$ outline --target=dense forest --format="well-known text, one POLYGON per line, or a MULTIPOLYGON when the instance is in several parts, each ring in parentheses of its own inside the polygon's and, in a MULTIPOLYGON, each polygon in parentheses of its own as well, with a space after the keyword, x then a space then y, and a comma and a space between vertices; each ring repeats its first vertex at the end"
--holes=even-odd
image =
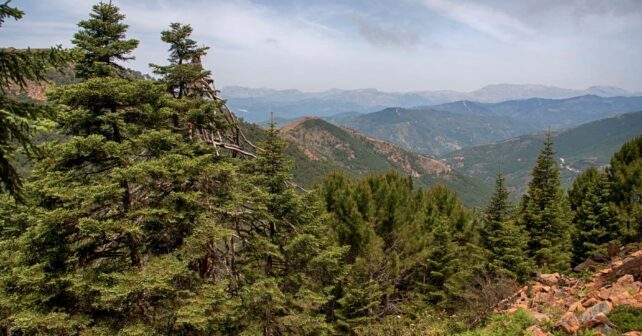
MULTIPOLYGON (((456 194, 441 184, 424 190, 413 185, 413 179, 396 172, 354 178, 337 171, 308 191, 291 182, 291 162, 277 128, 273 124, 262 142, 254 144, 242 124, 227 107, 212 85, 212 74, 200 63, 209 50, 192 39, 189 24, 173 23, 159 35, 170 51, 166 65, 149 64, 155 77, 145 77, 123 66, 139 42, 127 36, 126 16, 113 4, 100 2, 79 26, 71 49, 0 49, 0 328, 5 335, 450 335, 468 331, 491 321, 497 304, 539 273, 571 273, 574 266, 597 254, 607 254, 608 244, 624 245, 642 240, 642 135, 626 143, 612 158, 607 169, 590 168, 577 177, 569 191, 562 187, 551 136, 543 144, 525 194, 513 205, 501 171, 497 172, 496 185, 490 201, 483 209, 467 209, 456 194), (50 85, 46 102, 27 101, 15 93, 45 80, 52 71, 64 71, 73 67, 76 79, 65 85, 50 85)), ((25 13, 7 3, 0 5, 0 22, 21 18, 25 13)))

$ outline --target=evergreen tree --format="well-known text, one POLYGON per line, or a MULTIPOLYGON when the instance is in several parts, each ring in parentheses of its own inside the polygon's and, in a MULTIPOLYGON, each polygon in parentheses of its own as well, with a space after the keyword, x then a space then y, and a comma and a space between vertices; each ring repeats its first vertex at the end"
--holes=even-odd
POLYGON ((525 229, 529 236, 529 241, 527 251, 529 257, 533 259, 535 266, 543 272, 565 271, 570 268, 571 250, 571 238, 570 211, 567 200, 561 186, 559 168, 555 161, 552 138, 548 134, 542 150, 532 171, 532 179, 528 185, 528 192, 521 198, 519 224, 525 229))
POLYGON ((509 200, 510 195, 504 183, 504 177, 501 171, 497 173, 495 190, 487 207, 484 214, 484 226, 481 233, 482 245, 488 252, 488 264, 492 275, 497 276, 507 275, 513 278, 524 279, 530 274, 531 266, 525 251, 528 241, 527 235, 516 224, 513 217, 513 212, 509 200))
MULTIPOLYGON (((34 130, 34 121, 50 113, 44 105, 21 101, 15 98, 15 93, 23 90, 29 85, 34 85, 45 80, 45 74, 54 67, 61 67, 67 62, 67 56, 58 46, 57 48, 33 50, 29 49, 21 50, 10 48, 0 48, 0 192, 8 192, 19 200, 22 182, 13 162, 15 151, 19 145, 29 155, 34 154, 38 151, 31 141, 34 130)), ((0 28, 7 18, 18 20, 24 16, 24 12, 9 5, 9 1, 0 5, 0 28)))
POLYGON ((327 308, 334 294, 334 287, 345 275, 346 268, 339 263, 344 250, 331 244, 323 221, 326 219, 313 196, 300 196, 290 181, 291 161, 284 154, 286 142, 279 137, 279 132, 272 123, 256 159, 248 162, 252 185, 259 187, 262 193, 257 195, 265 207, 256 209, 252 225, 248 230, 247 242, 239 253, 239 265, 243 269, 246 295, 241 294, 241 307, 246 318, 239 322, 245 333, 265 335, 300 334, 313 335, 329 333, 333 328, 326 321, 327 308))
POLYGON ((77 76, 81 78, 86 78, 112 76, 126 76, 125 69, 114 62, 119 61, 125 61, 135 59, 129 55, 138 45, 138 40, 132 39, 126 39, 127 25, 122 23, 126 15, 121 14, 118 7, 109 2, 105 3, 101 2, 93 6, 90 15, 90 19, 82 21, 77 25, 82 29, 74 35, 73 42, 81 54, 76 66, 77 76))
POLYGON ((610 166, 607 171, 609 181, 612 187, 611 199, 615 205, 624 242, 638 241, 642 241, 642 136, 639 136, 624 144, 619 151, 612 156, 610 166))
POLYGON ((590 167, 579 175, 574 181, 572 188, 569 192, 570 205, 573 212, 573 222, 575 226, 575 231, 573 239, 573 260, 575 264, 582 262, 593 253, 597 251, 605 252, 605 245, 612 240, 618 239, 619 233, 617 215, 610 203, 610 188, 606 174, 598 170, 594 167, 590 167))
MULTIPOLYGON (((2 221, 0 240, 0 326, 19 334, 90 334, 94 335, 131 334, 226 335, 329 334, 333 327, 327 322, 335 285, 346 273, 339 261, 344 251, 328 240, 324 224, 326 218, 316 199, 300 195, 288 183, 288 168, 276 130, 272 130, 263 150, 254 161, 244 161, 219 154, 213 146, 199 137, 189 137, 182 122, 177 129, 172 122, 174 99, 158 82, 110 77, 93 77, 82 83, 59 87, 49 97, 60 109, 57 119, 63 138, 44 145, 45 156, 36 163, 31 181, 26 186, 26 203, 16 208, 5 202, 0 202, 2 221)), ((191 122, 193 128, 213 127, 206 116, 191 122)))
POLYGON ((193 31, 190 25, 183 25, 179 23, 172 23, 169 30, 162 32, 161 40, 169 44, 170 57, 168 59, 171 65, 162 66, 150 64, 155 73, 161 77, 168 87, 169 92, 179 99, 184 97, 202 95, 203 88, 194 84, 200 81, 205 80, 211 75, 210 71, 204 70, 201 64, 201 58, 207 54, 208 47, 198 47, 196 42, 190 38, 193 31))

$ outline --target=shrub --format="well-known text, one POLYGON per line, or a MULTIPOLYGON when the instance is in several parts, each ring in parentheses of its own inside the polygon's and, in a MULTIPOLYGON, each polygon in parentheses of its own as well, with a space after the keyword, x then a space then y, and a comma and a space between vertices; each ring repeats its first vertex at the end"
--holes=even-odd
POLYGON ((618 306, 611 311, 609 315, 609 320, 618 327, 619 331, 623 332, 636 331, 642 331, 642 309, 629 306, 618 306))

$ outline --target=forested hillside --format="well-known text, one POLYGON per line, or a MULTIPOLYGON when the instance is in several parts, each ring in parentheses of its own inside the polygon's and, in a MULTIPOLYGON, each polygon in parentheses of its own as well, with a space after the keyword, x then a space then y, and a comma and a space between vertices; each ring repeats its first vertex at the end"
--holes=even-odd
MULTIPOLYGON (((588 169, 575 179, 569 191, 563 187, 552 136, 539 143, 530 172, 531 178, 518 204, 513 204, 502 170, 496 171, 495 186, 482 208, 468 209, 447 182, 422 187, 422 176, 448 176, 450 170, 439 162, 312 118, 281 131, 273 125, 265 130, 240 122, 213 85, 212 73, 201 63, 210 50, 193 39, 191 25, 174 22, 158 36, 168 48, 167 62, 149 65, 156 78, 140 75, 125 68, 140 41, 129 36, 126 15, 113 3, 99 2, 71 38, 74 49, 0 49, 0 203, 0 330, 3 335, 410 335, 524 335, 536 324, 550 332, 589 335, 605 325, 616 332, 638 330, 634 317, 641 315, 640 273, 616 255, 623 250, 635 257, 642 247, 642 135, 626 142, 612 155, 609 167, 588 169), (612 263, 617 282, 602 271, 610 286, 628 285, 625 298, 609 288, 586 304, 589 311, 630 300, 607 317, 608 309, 572 329, 537 321, 533 305, 562 281, 533 291, 533 279, 568 279, 555 274, 587 269, 597 261, 612 263), (323 170, 313 158, 328 157, 328 166, 342 166, 361 173, 373 165, 396 170, 356 177, 344 172, 331 172, 312 188, 302 189, 292 177, 294 158, 287 153, 306 156, 311 169, 323 170), (49 86, 44 101, 25 101, 22 95, 32 84, 49 86), (499 308, 517 297, 532 302, 527 308, 497 315, 499 308), (47 72, 74 70, 67 84, 47 83, 47 72), (18 174, 16 159, 19 155, 29 161, 27 174, 18 174), (290 150, 284 136, 295 144, 290 150)), ((25 15, 8 2, 0 5, 0 24, 25 15)), ((463 178, 458 186, 472 189, 463 178)), ((565 314, 560 322, 575 320, 565 314)))
MULTIPOLYGON (((642 133, 642 112, 625 114, 589 123, 570 129, 553 133, 552 137, 556 145, 557 153, 557 161, 561 168, 563 184, 568 187, 580 172, 592 166, 603 167, 608 164, 611 156, 627 141, 642 133)), ((533 164, 541 143, 546 136, 545 132, 517 137, 492 144, 467 148, 447 154, 442 157, 453 167, 465 173, 479 178, 488 183, 492 183, 496 170, 500 168, 505 173, 508 186, 517 193, 521 193, 525 190, 530 168, 533 164)))

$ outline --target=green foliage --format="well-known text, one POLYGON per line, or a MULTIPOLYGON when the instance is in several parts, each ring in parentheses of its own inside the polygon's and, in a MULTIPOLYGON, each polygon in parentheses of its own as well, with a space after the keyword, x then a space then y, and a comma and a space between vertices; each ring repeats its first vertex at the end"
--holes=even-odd
MULTIPOLYGON (((558 158, 564 158, 564 164, 565 168, 560 171, 563 186, 569 187, 578 174, 577 170, 585 170, 592 166, 601 167, 608 165, 611 157, 626 142, 638 136, 642 127, 642 112, 636 112, 595 121, 552 134, 558 158)), ((497 162, 501 162, 502 170, 505 175, 507 187, 516 195, 523 194, 526 190, 532 167, 535 165, 540 148, 540 144, 545 140, 546 134, 542 133, 536 133, 517 137, 494 143, 466 148, 447 154, 442 157, 452 166, 463 173, 473 176, 489 184, 493 183, 495 177, 497 162)), ((627 111, 639 111, 639 108, 624 110, 627 111)))
POLYGON ((569 192, 570 205, 573 212, 573 222, 575 226, 575 232, 573 238, 573 264, 581 263, 595 252, 605 252, 605 246, 609 241, 617 239, 620 235, 616 213, 610 202, 610 193, 611 187, 607 181, 607 177, 605 173, 594 168, 589 168, 577 177, 573 183, 573 187, 569 192))
MULTIPOLYGON (((15 153, 18 147, 22 148, 27 155, 37 154, 36 148, 33 144, 32 139, 35 131, 34 122, 50 112, 43 105, 30 102, 19 101, 15 96, 23 91, 27 85, 45 81, 45 75, 53 68, 63 66, 67 61, 67 54, 58 46, 57 48, 33 50, 17 50, 13 48, 1 48, 0 53, 0 192, 7 192, 13 195, 18 200, 22 199, 21 190, 22 182, 14 163, 15 153)), ((10 0, 0 5, 0 27, 6 18, 21 19, 24 13, 18 9, 9 5, 10 0)))
POLYGON ((526 335, 526 329, 531 326, 536 324, 536 322, 527 312, 520 310, 512 315, 508 315, 500 314, 493 316, 485 327, 462 333, 456 335, 461 336, 521 336, 526 335))
POLYGON ((160 75, 163 80, 166 84, 169 92, 173 94, 175 98, 181 98, 187 96, 203 95, 200 88, 192 83, 206 79, 212 72, 204 70, 201 64, 201 57, 205 56, 209 47, 197 47, 197 42, 190 38, 193 30, 189 25, 183 25, 179 23, 171 23, 170 30, 162 32, 161 40, 169 44, 169 49, 170 55, 169 59, 170 65, 166 66, 162 66, 150 64, 155 74, 160 75))
POLYGON ((638 331, 642 330, 642 309, 629 306, 618 306, 609 312, 608 319, 617 327, 619 331, 623 333, 631 331, 638 331))
POLYGON ((101 2, 93 6, 88 20, 81 21, 78 25, 81 29, 74 36, 73 42, 80 53, 79 59, 76 66, 77 76, 81 78, 85 78, 112 76, 125 76, 124 69, 114 62, 132 60, 134 56, 128 56, 138 45, 138 40, 125 38, 128 26, 122 22, 126 15, 121 14, 118 7, 114 6, 111 2, 101 2))
POLYGON ((347 262, 352 263, 352 273, 342 287, 337 316, 341 325, 354 331, 375 316, 384 315, 403 310, 410 314, 420 311, 428 305, 434 305, 451 312, 460 308, 469 294, 467 286, 473 277, 483 266, 484 253, 478 246, 478 227, 474 217, 446 187, 439 185, 426 191, 414 189, 411 179, 393 171, 382 175, 373 175, 354 181, 341 174, 330 175, 322 185, 320 190, 328 211, 333 215, 333 230, 340 244, 350 246, 347 262))
POLYGON ((543 272, 565 271, 569 269, 571 256, 571 238, 570 211, 567 198, 560 185, 559 168, 555 161, 552 139, 549 135, 535 165, 527 194, 523 195, 520 206, 519 224, 529 235, 529 241, 527 251, 529 257, 533 259, 535 266, 543 272))
POLYGON ((489 253, 488 257, 490 272, 496 276, 507 276, 523 280, 528 277, 533 267, 525 252, 528 244, 528 237, 525 231, 515 223, 512 212, 512 208, 509 202, 509 193, 506 188, 503 175, 500 170, 497 174, 495 191, 486 209, 484 216, 484 226, 481 232, 481 244, 489 253))
POLYGON ((637 136, 636 138, 624 144, 620 150, 614 154, 611 160, 611 164, 607 171, 608 179, 612 186, 612 191, 611 198, 615 205, 618 216, 624 236, 623 237, 626 242, 642 240, 642 136, 637 136))

